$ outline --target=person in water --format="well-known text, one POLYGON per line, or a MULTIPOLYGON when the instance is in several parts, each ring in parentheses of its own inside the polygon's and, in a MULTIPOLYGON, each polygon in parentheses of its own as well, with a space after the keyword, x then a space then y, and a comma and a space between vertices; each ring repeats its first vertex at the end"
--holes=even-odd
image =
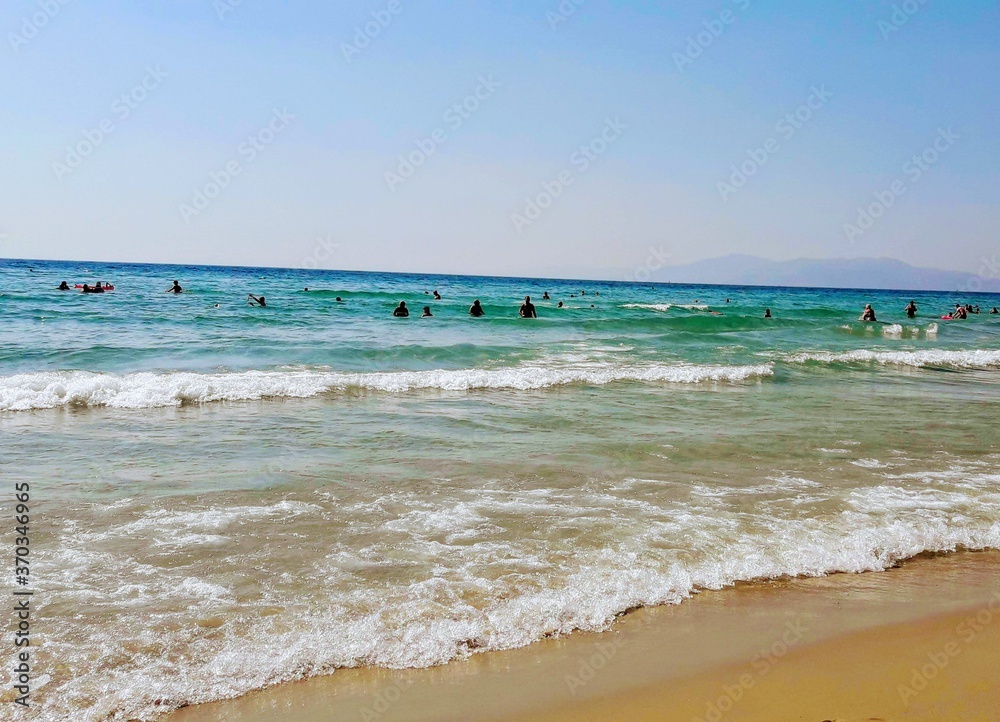
POLYGON ((960 304, 956 304, 955 311, 951 315, 953 319, 964 320, 968 318, 968 313, 966 309, 960 304))
POLYGON ((530 296, 525 296, 524 302, 519 309, 519 316, 522 318, 537 318, 537 315, 535 307, 530 300, 530 296))
POLYGON ((862 314, 859 318, 860 321, 865 322, 877 322, 876 314, 874 310, 870 304, 866 304, 865 308, 862 314))
POLYGON ((57 290, 63 291, 70 290, 71 290, 66 281, 62 281, 57 290))
POLYGON ((976 314, 981 314, 981 310, 979 305, 975 305, 973 309, 972 308, 971 313, 976 314))
POLYGON ((266 300, 263 295, 258 297, 252 294, 248 294, 248 303, 251 305, 256 305, 260 307, 266 307, 266 300))
POLYGON ((473 303, 469 310, 469 315, 475 317, 481 317, 485 315, 485 312, 481 305, 480 300, 476 299, 473 303))
POLYGON ((430 306, 424 306, 423 308, 422 317, 432 317, 433 315, 431 312, 430 306))
POLYGON ((336 303, 337 302, 342 302, 342 298, 338 296, 338 297, 335 298, 336 303))
POLYGON ((442 298, 438 291, 434 289, 433 294, 433 298, 436 300, 441 300, 442 298))
POLYGON ((564 306, 563 302, 561 301, 560 300, 557 304, 557 308, 563 308, 564 306))
POLYGON ((165 291, 177 294, 183 292, 183 288, 180 285, 177 280, 174 280, 172 286, 165 291))
POLYGON ((550 300, 550 297, 547 291, 542 293, 544 294, 543 295, 542 299, 545 300, 550 300))
POLYGON ((765 309, 764 318, 768 319, 772 318, 771 310, 768 308, 765 309))
POLYGON ((409 317, 409 312, 406 306, 405 301, 401 301, 397 307, 393 311, 393 317, 409 317))
POLYGON ((905 308, 905 312, 908 318, 915 318, 918 309, 914 301, 912 299, 905 308))
POLYGON ((1000 309, 996 308, 998 307, 993 307, 991 311, 990 310, 990 314, 995 315, 1000 314, 1000 309))

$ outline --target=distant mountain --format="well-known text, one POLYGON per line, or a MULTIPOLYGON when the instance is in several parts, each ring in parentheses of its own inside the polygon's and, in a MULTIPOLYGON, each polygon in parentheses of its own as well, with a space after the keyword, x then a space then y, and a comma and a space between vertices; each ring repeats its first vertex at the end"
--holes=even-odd
POLYGON ((1000 292, 1000 279, 983 277, 972 274, 915 267, 891 258, 867 259, 800 259, 780 262, 743 254, 735 254, 697 262, 690 264, 662 268, 654 274, 654 280, 662 282, 715 284, 878 289, 904 290, 1000 292))

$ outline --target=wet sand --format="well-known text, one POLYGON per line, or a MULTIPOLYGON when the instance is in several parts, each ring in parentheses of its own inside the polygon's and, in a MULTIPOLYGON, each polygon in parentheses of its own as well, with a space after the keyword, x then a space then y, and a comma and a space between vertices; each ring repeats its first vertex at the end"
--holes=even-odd
POLYGON ((680 605, 638 610, 619 619, 608 632, 545 640, 524 649, 481 654, 441 667, 419 670, 354 669, 273 688, 232 700, 185 708, 168 717, 172 722, 369 720, 507 720, 557 722, 573 720, 673 720, 715 722, 726 720, 1000 720, 1000 551, 917 558, 886 572, 761 582, 701 593, 680 605))

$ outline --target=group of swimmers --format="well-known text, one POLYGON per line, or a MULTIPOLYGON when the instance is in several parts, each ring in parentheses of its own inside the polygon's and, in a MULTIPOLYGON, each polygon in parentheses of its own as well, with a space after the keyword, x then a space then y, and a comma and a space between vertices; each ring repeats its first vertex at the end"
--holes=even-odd
MULTIPOLYGON (((941 317, 945 320, 962 320, 967 319, 970 314, 981 314, 982 312, 978 305, 966 304, 964 305, 956 303, 954 312, 941 317)), ((866 304, 865 308, 858 320, 864 322, 878 322, 875 311, 871 304, 866 304)), ((911 319, 916 317, 918 309, 912 298, 904 310, 907 317, 911 319)), ((1000 314, 1000 308, 993 307, 989 313, 992 315, 996 315, 1000 314)))
MULTIPOLYGON (((519 308, 518 315, 522 318, 537 318, 537 311, 529 296, 525 296, 524 301, 519 308)), ((480 300, 476 299, 470 307, 468 311, 469 315, 476 318, 486 316, 485 311, 482 307, 480 300)), ((392 315, 395 317, 409 317, 410 314, 405 301, 400 301, 398 306, 394 308, 392 315)), ((421 317, 433 317, 430 306, 424 305, 422 312, 421 317)), ((440 301, 441 297, 437 291, 434 291, 434 298, 440 301)), ((549 299, 548 293, 544 293, 543 299, 549 299)), ((559 309, 563 307, 561 300, 558 304, 559 309)))
MULTIPOLYGON (((983 313, 978 305, 956 303, 954 311, 942 318, 948 320, 966 319, 971 315, 983 313)), ((537 310, 527 295, 517 311, 520 318, 537 318, 537 310)), ((93 287, 85 283, 80 287, 82 293, 104 293, 115 288, 106 282, 97 282, 93 287)), ((879 322, 872 304, 867 304, 858 320, 865 322, 879 322)), ((486 315, 479 299, 476 299, 468 310, 468 315, 479 318, 486 315)), ((266 298, 262 295, 247 294, 247 303, 252 306, 267 307, 266 298)), ((410 313, 405 301, 400 301, 391 313, 395 317, 409 317, 410 313)), ((904 310, 908 318, 915 318, 918 310, 912 298, 904 310)), ((175 279, 165 292, 177 294, 184 292, 183 287, 175 279)), ((430 305, 425 305, 422 310, 421 317, 433 317, 430 305)), ((424 294, 432 295, 435 300, 443 300, 438 289, 424 294)), ((64 291, 72 290, 66 281, 62 281, 57 290, 64 291)), ((770 308, 765 308, 764 318, 769 319, 774 318, 770 308)), ((992 315, 1000 315, 1000 308, 994 306, 988 313, 992 315)), ((547 290, 542 296, 542 300, 552 300, 547 290)), ((559 301, 556 308, 564 308, 564 303, 559 301)), ((585 296, 587 291, 581 290, 578 295, 585 296)), ((342 298, 338 296, 334 301, 342 303, 342 298)), ((594 296, 600 296, 599 292, 595 291, 594 296)), ((570 298, 575 298, 577 294, 571 294, 570 298)), ((730 299, 726 298, 726 304, 730 303, 730 299)), ((309 292, 308 287, 303 290, 309 292)))
MULTIPOLYGON (((106 282, 102 282, 98 281, 93 287, 86 283, 85 283, 80 286, 82 293, 103 293, 114 290, 114 286, 106 282)), ((56 290, 65 291, 74 290, 69 287, 66 281, 62 281, 56 290)))

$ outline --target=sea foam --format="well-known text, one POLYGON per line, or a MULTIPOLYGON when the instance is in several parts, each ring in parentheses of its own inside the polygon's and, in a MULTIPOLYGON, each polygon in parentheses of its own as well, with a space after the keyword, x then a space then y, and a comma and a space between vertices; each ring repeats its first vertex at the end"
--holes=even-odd
POLYGON ((652 383, 695 384, 705 382, 740 382, 773 375, 773 366, 769 364, 740 366, 681 364, 622 365, 595 363, 565 366, 524 365, 493 369, 402 371, 369 373, 349 373, 315 370, 284 370, 207 373, 180 372, 115 374, 73 371, 22 374, 0 378, 0 411, 20 411, 74 406, 131 409, 153 408, 227 401, 249 401, 270 398, 304 398, 352 389, 391 393, 425 390, 464 391, 496 389, 503 390, 534 390, 573 384, 597 386, 626 381, 652 383))
POLYGON ((953 469, 961 483, 930 489, 917 480, 884 479, 878 485, 839 489, 809 479, 775 475, 754 486, 666 484, 663 495, 630 484, 588 489, 449 490, 445 497, 390 491, 343 508, 330 500, 141 511, 131 526, 89 520, 90 531, 61 533, 40 559, 55 601, 116 613, 101 624, 84 625, 78 618, 50 620, 47 634, 60 645, 60 660, 76 672, 49 684, 36 712, 39 720, 153 719, 177 706, 239 695, 254 689, 349 667, 425 668, 482 651, 518 648, 547 636, 607 628, 623 611, 641 606, 680 602, 699 589, 718 589, 745 580, 881 570, 922 552, 1000 547, 1000 500, 994 492, 998 476, 953 469), (165 535, 163 521, 179 534, 230 528, 257 536, 237 563, 227 555, 204 556, 198 565, 151 567, 142 555, 165 535), (290 559, 280 534, 259 525, 262 519, 282 519, 290 513, 317 526, 292 526, 302 550, 290 559), (270 583, 260 586, 259 598, 237 604, 232 587, 247 576, 245 564, 270 583), (350 535, 327 535, 328 518, 357 531, 379 527, 381 538, 364 533, 364 544, 352 544, 350 535), (562 533, 510 536, 507 528, 515 517, 562 533), (309 580, 307 594, 290 594, 288 571, 309 580), (836 513, 811 514, 794 505, 803 497, 836 513), (734 521, 752 498, 755 512, 746 524, 734 521), (150 627, 148 609, 158 609, 160 624, 150 627), (207 634, 195 621, 205 620, 212 632, 207 634))
POLYGON ((808 352, 791 355, 786 359, 792 363, 875 363, 888 366, 893 365, 921 368, 928 367, 980 368, 1000 367, 1000 350, 973 349, 969 350, 950 350, 930 349, 915 351, 877 351, 861 349, 843 352, 808 352))

